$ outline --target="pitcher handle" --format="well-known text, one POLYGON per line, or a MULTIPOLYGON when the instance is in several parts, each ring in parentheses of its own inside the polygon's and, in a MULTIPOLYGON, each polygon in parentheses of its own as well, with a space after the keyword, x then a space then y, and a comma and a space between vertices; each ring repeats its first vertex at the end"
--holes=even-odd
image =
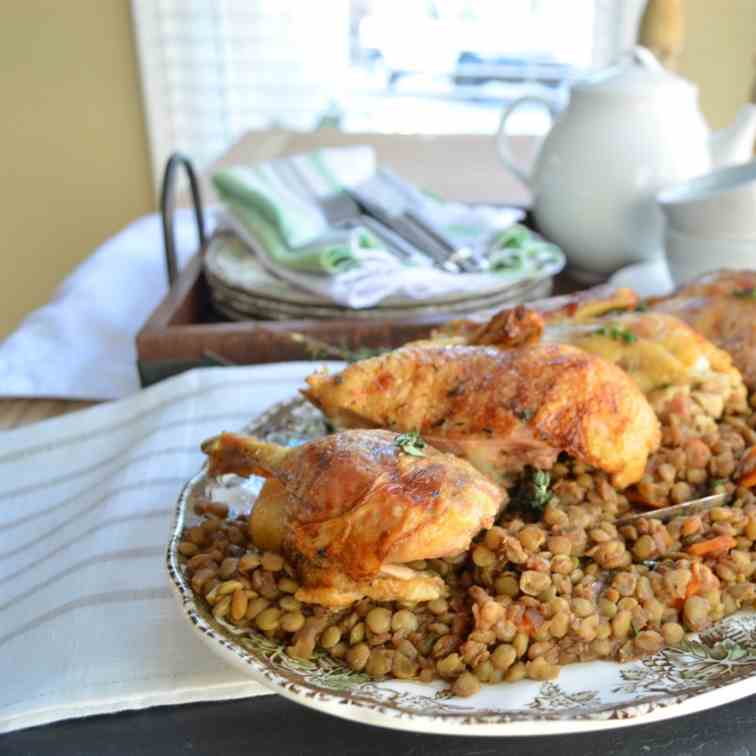
POLYGON ((549 114, 552 124, 556 119, 558 112, 555 102, 547 98, 536 95, 527 95, 513 101, 503 109, 496 138, 497 150, 500 158, 509 171, 519 178, 528 188, 532 189, 531 170, 520 167, 515 160, 510 145, 510 135, 507 131, 506 126, 507 120, 514 111, 522 105, 532 103, 545 107, 549 114))

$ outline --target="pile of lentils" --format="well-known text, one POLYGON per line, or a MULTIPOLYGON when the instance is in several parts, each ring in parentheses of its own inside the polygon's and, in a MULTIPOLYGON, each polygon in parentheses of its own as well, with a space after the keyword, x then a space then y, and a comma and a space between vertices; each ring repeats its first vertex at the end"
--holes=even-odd
POLYGON ((258 551, 252 544, 246 514, 231 517, 225 504, 202 502, 197 507, 200 523, 185 530, 178 549, 193 589, 217 619, 259 633, 285 646, 288 654, 305 660, 324 652, 374 679, 445 680, 457 696, 474 695, 482 684, 555 679, 564 664, 601 659, 627 661, 682 643, 688 633, 699 631, 756 601, 756 495, 747 487, 737 485, 739 465, 756 443, 756 412, 743 403, 727 410, 713 430, 671 415, 662 415, 663 446, 652 456, 640 484, 622 493, 614 489, 604 473, 564 457, 548 473, 548 494, 530 507, 513 499, 493 527, 480 533, 467 552, 457 557, 414 562, 407 566, 441 576, 448 588, 448 596, 420 603, 360 601, 338 612, 298 601, 296 572, 279 553, 258 551), (632 512, 677 503, 713 492, 729 493, 728 504, 665 522, 643 517, 618 527, 614 521, 632 512))

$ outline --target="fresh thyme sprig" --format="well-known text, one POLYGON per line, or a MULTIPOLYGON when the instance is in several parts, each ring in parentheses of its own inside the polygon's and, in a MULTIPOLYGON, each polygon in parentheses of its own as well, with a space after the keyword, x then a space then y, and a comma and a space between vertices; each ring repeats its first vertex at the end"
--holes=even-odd
POLYGON ((550 490, 551 480, 550 472, 536 468, 527 467, 512 497, 512 505, 516 508, 526 511, 530 510, 541 513, 554 495, 550 490))
POLYGON ((553 495, 550 489, 551 477, 549 472, 539 469, 535 469, 532 479, 533 493, 533 498, 531 502, 531 507, 541 512, 551 499, 553 495))
POLYGON ((395 440, 395 444, 399 447, 401 451, 411 456, 420 457, 425 457, 424 449, 428 446, 425 440, 420 435, 418 430, 399 434, 395 440))
POLYGON ((360 347, 354 350, 344 347, 333 345, 298 332, 294 332, 287 334, 292 341, 303 344, 309 355, 316 360, 328 357, 335 357, 347 362, 351 363, 379 355, 387 351, 389 348, 382 348, 360 347))

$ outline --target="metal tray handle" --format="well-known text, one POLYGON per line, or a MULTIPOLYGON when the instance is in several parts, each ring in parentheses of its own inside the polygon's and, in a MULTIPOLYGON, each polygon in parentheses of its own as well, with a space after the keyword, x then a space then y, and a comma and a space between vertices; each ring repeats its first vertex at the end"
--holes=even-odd
POLYGON ((179 166, 184 166, 189 181, 196 226, 200 248, 205 249, 206 237, 203 207, 197 177, 190 159, 179 152, 172 154, 166 164, 162 184, 160 206, 162 223, 166 269, 169 288, 173 285, 178 275, 178 265, 175 242, 175 199, 176 173, 179 166))

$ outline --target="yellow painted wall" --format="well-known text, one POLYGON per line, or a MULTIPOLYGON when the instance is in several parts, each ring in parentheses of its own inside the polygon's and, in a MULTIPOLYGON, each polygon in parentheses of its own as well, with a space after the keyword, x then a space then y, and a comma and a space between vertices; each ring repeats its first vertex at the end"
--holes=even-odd
POLYGON ((154 201, 141 103, 129 0, 3 0, 0 15, 0 228, 2 239, 0 286, 0 338, 7 334, 25 313, 48 300, 58 282, 98 244, 128 222, 152 209, 154 201))
POLYGON ((756 73, 756 0, 684 0, 686 28, 684 49, 681 56, 679 72, 699 85, 702 108, 711 126, 718 129, 731 121, 741 104, 749 99, 756 73))

